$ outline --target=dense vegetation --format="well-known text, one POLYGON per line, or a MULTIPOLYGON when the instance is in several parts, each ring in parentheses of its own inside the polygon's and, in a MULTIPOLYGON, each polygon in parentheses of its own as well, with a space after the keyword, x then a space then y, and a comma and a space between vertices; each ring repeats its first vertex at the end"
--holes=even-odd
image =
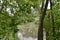
POLYGON ((38 40, 43 40, 43 27, 45 30, 47 34, 46 34, 46 40, 56 40, 57 39, 57 40, 60 40, 60 7, 59 6, 60 6, 60 1, 58 0, 51 1, 51 0, 46 0, 46 3, 44 3, 44 0, 0 0, 0 40, 20 40, 18 39, 16 34, 18 31, 17 25, 25 24, 25 23, 32 22, 35 20, 35 17, 36 17, 36 13, 40 14, 41 19, 40 19, 40 24, 39 24, 40 26, 39 27, 40 28, 38 32, 38 40), (47 9, 48 4, 50 2, 50 9, 47 9), (42 6, 40 7, 40 6, 42 6), (43 23, 41 24, 41 23, 43 23), (42 5, 41 5, 42 4, 42 5), (43 17, 44 17, 44 18, 43 17), (43 18, 43 19, 42 18, 43 18), (43 24, 43 25, 42 25, 43 24))

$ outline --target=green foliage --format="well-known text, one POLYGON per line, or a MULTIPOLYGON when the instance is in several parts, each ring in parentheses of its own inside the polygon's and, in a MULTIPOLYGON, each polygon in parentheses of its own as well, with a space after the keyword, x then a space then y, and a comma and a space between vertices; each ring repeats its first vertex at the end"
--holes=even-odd
MULTIPOLYGON (((31 12, 31 7, 33 7, 37 12, 38 10, 38 14, 40 10, 40 3, 45 0, 1 0, 4 2, 1 3, 0 1, 0 39, 4 40, 3 39, 6 37, 4 36, 8 36, 9 38, 9 40, 18 40, 14 37, 18 30, 17 27, 17 25, 25 24, 26 23, 34 21, 35 15, 35 14, 31 12), (6 11, 8 7, 9 9, 10 7, 10 12, 6 11), (2 11, 1 9, 2 7, 2 11), (4 4, 3 5, 3 3, 4 3, 4 4)), ((60 36, 60 4, 58 3, 56 3, 57 1, 60 2, 59 0, 57 0, 54 4, 53 2, 53 10, 52 10, 54 17, 55 22, 55 26, 56 34, 55 35, 57 40, 60 40, 59 38, 60 36)), ((47 10, 46 14, 47 12, 47 14, 44 21, 44 28, 47 29, 45 30, 49 32, 49 34, 52 34, 48 36, 48 40, 53 40, 54 39, 52 35, 53 31, 52 33, 52 24, 51 20, 52 20, 50 16, 50 19, 47 17, 51 10, 47 10)), ((38 20, 36 24, 39 24, 38 20)))
POLYGON ((34 0, 32 1, 32 0, 27 0, 26 2, 25 0, 2 0, 2 3, 0 2, 0 4, 1 6, 0 6, 2 8, 2 10, 0 10, 0 38, 2 40, 4 39, 5 40, 6 38, 5 37, 7 37, 7 35, 9 40, 18 40, 16 38, 15 35, 17 33, 18 29, 17 29, 17 25, 24 24, 25 23, 34 21, 34 13, 31 12, 31 6, 34 7, 35 4, 37 3, 37 0, 34 0), (8 10, 10 11, 6 11, 8 7, 9 8, 8 10), (33 4, 30 3, 32 2, 33 4), (36 2, 36 3, 35 2, 36 2), (3 4, 4 3, 4 4, 3 4), (35 4, 34 3, 35 3, 35 4), (5 38, 5 39, 4 38, 5 38))
POLYGON ((54 33, 55 37, 54 39, 53 34, 52 36, 53 33, 52 28, 53 30, 52 23, 51 19, 52 20, 51 18, 51 14, 50 14, 50 18, 48 18, 48 15, 50 12, 50 10, 47 10, 46 14, 47 12, 47 14, 44 21, 44 28, 46 28, 46 31, 50 33, 48 34, 50 34, 52 35, 48 35, 47 39, 48 38, 47 40, 54 40, 56 37, 57 40, 60 40, 60 33, 59 35, 60 31, 60 6, 59 8, 60 4, 60 3, 57 3, 57 0, 53 5, 52 14, 53 12, 54 17, 54 21, 55 27, 54 25, 55 29, 55 35, 54 33))

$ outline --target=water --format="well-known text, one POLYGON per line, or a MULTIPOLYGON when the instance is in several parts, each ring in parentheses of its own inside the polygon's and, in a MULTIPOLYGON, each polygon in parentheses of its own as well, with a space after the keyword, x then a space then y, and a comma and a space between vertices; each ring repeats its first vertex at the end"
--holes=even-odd
POLYGON ((28 37, 24 37, 22 33, 20 32, 17 33, 19 39, 22 40, 37 40, 37 38, 28 37))
MULTIPOLYGON (((19 39, 22 40, 37 40, 38 34, 37 36, 38 32, 38 26, 34 25, 36 24, 31 23, 29 24, 25 25, 27 24, 23 25, 18 25, 19 31, 17 34, 19 39)), ((43 40, 46 40, 46 33, 44 28, 43 33, 43 40)))

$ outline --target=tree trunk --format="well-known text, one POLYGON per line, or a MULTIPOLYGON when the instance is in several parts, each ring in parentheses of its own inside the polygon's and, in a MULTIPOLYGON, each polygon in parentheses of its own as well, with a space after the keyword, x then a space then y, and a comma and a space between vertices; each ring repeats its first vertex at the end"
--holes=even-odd
POLYGON ((1 6, 0 12, 3 10, 4 6, 4 1, 1 6))
POLYGON ((41 12, 42 15, 41 15, 39 28, 38 31, 38 40, 43 40, 43 24, 46 13, 47 8, 48 4, 48 1, 50 0, 46 0, 46 2, 44 8, 41 12))
POLYGON ((55 35, 55 29, 54 18, 52 11, 52 0, 50 0, 50 6, 51 14, 52 24, 53 28, 52 26, 53 30, 52 28, 53 36, 54 39, 52 40, 56 40, 55 35))

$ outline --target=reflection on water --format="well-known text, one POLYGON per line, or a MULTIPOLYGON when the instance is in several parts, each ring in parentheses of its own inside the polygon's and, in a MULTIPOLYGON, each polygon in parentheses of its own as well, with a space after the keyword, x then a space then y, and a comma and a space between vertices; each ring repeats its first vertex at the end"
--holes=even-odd
POLYGON ((22 33, 20 32, 17 33, 19 39, 22 40, 37 40, 37 38, 28 37, 24 37, 22 33))

